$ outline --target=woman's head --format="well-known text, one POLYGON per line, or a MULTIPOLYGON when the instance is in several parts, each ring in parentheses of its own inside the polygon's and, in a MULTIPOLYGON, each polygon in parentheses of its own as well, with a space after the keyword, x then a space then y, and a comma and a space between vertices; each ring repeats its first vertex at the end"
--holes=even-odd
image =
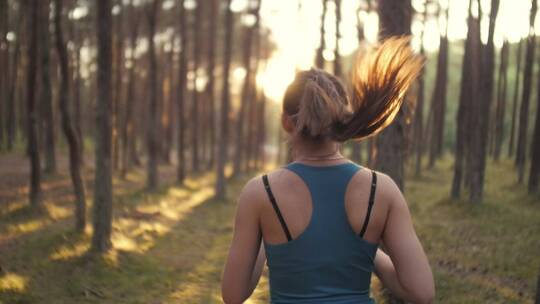
POLYGON ((365 138, 377 133, 393 121, 403 101, 404 95, 419 73, 422 67, 422 59, 415 55, 410 47, 410 38, 389 38, 377 49, 356 62, 352 72, 352 96, 349 97, 343 85, 338 78, 322 70, 314 69, 297 73, 295 80, 290 84, 286 91, 283 102, 283 126, 294 137, 313 142, 330 140, 340 142, 348 140, 365 138))

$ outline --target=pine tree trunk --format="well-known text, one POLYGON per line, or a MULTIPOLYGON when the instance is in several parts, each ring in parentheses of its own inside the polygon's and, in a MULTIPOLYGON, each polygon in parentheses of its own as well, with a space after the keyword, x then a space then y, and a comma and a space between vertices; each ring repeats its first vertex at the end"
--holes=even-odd
POLYGON ((504 138, 504 124, 506 113, 507 85, 507 73, 509 53, 509 43, 505 40, 502 47, 501 52, 501 56, 499 74, 497 104, 496 111, 495 124, 494 147, 494 159, 499 160, 501 154, 502 146, 504 138))
POLYGON ((44 0, 41 8, 40 17, 40 27, 41 32, 39 35, 40 39, 41 67, 42 84, 41 97, 41 110, 43 125, 43 136, 45 147, 44 172, 47 174, 55 174, 57 170, 56 168, 55 145, 54 123, 50 71, 50 43, 49 39, 50 35, 49 30, 49 9, 50 5, 49 0, 44 0))
POLYGON ((210 152, 208 166, 208 170, 214 166, 216 153, 216 120, 215 113, 216 109, 215 100, 215 67, 216 57, 215 52, 217 37, 217 24, 219 4, 217 0, 210 0, 209 7, 210 11, 208 41, 207 43, 208 47, 207 59, 208 63, 207 68, 208 80, 206 88, 206 95, 208 103, 209 125, 209 144, 210 152))
POLYGON ((515 138, 516 116, 518 105, 518 98, 519 100, 521 74, 522 58, 523 39, 521 39, 518 45, 517 54, 517 59, 515 79, 514 86, 513 103, 512 110, 511 124, 510 137, 508 149, 508 157, 512 157, 514 153, 515 138))
MULTIPOLYGON (((425 68, 419 76, 418 81, 418 89, 416 107, 414 117, 415 152, 416 153, 415 166, 415 176, 420 178, 422 166, 422 157, 424 150, 424 112, 425 90, 425 68)), ((424 39, 427 23, 428 1, 426 1, 424 6, 423 21, 423 28, 422 33, 420 39, 421 42, 420 47, 420 56, 425 57, 424 39)))
POLYGON ((111 248, 112 216, 113 207, 112 204, 112 172, 111 159, 112 149, 111 144, 112 140, 111 127, 112 122, 111 115, 111 100, 112 98, 111 91, 112 39, 111 30, 112 21, 111 10, 111 0, 97 0, 97 39, 98 53, 97 62, 98 66, 97 77, 96 121, 95 138, 95 150, 96 154, 94 194, 93 217, 93 227, 92 250, 99 252, 104 252, 111 248))
POLYGON ((326 47, 325 38, 325 23, 327 11, 327 6, 328 0, 322 0, 323 7, 323 11, 321 16, 320 33, 320 40, 319 47, 317 50, 316 56, 316 60, 315 64, 317 68, 324 69, 325 61, 324 56, 323 58, 323 53, 326 47))
POLYGON ((9 30, 9 25, 8 0, 0 0, 0 150, 4 149, 5 145, 5 133, 6 127, 5 122, 8 98, 9 63, 9 42, 7 38, 7 34, 9 30))
POLYGON ((27 122, 27 135, 28 139, 27 148, 27 154, 30 159, 30 184, 29 199, 32 206, 37 207, 41 205, 41 189, 40 154, 38 147, 37 129, 38 115, 38 111, 36 107, 36 74, 35 72, 37 64, 38 49, 39 13, 42 3, 41 1, 29 1, 27 4, 29 11, 28 26, 30 37, 29 45, 27 55, 28 60, 27 73, 27 111, 28 115, 27 122))
MULTIPOLYGON (((516 165, 518 172, 518 180, 521 184, 524 179, 526 155, 527 143, 527 135, 528 125, 529 109, 534 62, 536 46, 536 38, 534 33, 531 33, 527 41, 524 76, 523 83, 523 92, 519 120, 516 156, 516 165)), ((537 7, 537 0, 533 0, 530 16, 530 24, 531 28, 534 27, 538 5, 537 7)))
MULTIPOLYGON (((15 98, 16 99, 17 86, 21 86, 19 80, 19 70, 21 47, 21 39, 16 39, 15 42, 13 54, 12 64, 10 68, 9 85, 9 89, 6 114, 7 114, 6 124, 7 138, 7 149, 11 151, 13 149, 17 135, 17 114, 15 98)), ((17 37, 21 37, 23 24, 27 21, 25 8, 21 9, 19 14, 15 32, 17 37)), ((19 115, 22 116, 23 112, 19 112, 19 115)))
POLYGON ((76 229, 83 232, 86 225, 86 208, 84 183, 82 178, 80 166, 81 164, 79 146, 80 141, 71 120, 71 112, 69 108, 68 101, 70 94, 70 79, 68 57, 67 49, 64 40, 62 28, 62 20, 63 0, 55 0, 55 14, 54 24, 56 40, 56 44, 60 66, 61 78, 61 86, 59 92, 59 102, 62 124, 62 128, 66 138, 69 148, 69 153, 70 173, 75 196, 75 211, 76 229))
POLYGON ((194 172, 199 172, 200 168, 199 163, 200 162, 199 157, 199 109, 198 100, 199 94, 197 88, 197 72, 200 64, 201 42, 200 32, 203 7, 203 0, 198 0, 196 9, 195 10, 195 16, 193 36, 193 73, 194 71, 193 84, 192 102, 191 113, 191 129, 192 167, 194 172))
POLYGON ((115 19, 116 23, 115 30, 116 35, 115 39, 114 56, 115 62, 114 67, 115 77, 114 81, 112 122, 113 130, 112 137, 113 135, 113 155, 113 167, 115 171, 119 168, 120 160, 120 129, 121 125, 120 116, 120 110, 122 106, 121 102, 122 98, 122 80, 124 56, 124 41, 123 20, 124 12, 123 1, 117 1, 117 7, 119 7, 119 11, 115 19))
MULTIPOLYGON (((407 104, 405 102, 394 122, 378 135, 377 140, 377 149, 376 168, 390 176, 402 191, 404 190, 404 167, 406 140, 406 121, 405 116, 407 104)), ((411 27, 413 10, 412 5, 410 0, 380 0, 378 4, 378 9, 380 28, 379 36, 381 40, 394 36, 407 35, 411 33, 411 27)))
POLYGON ((155 51, 155 44, 154 39, 156 28, 156 22, 158 11, 161 8, 159 0, 153 0, 149 5, 147 13, 148 15, 148 30, 149 60, 150 71, 149 72, 149 89, 148 114, 149 114, 147 134, 148 157, 147 172, 147 188, 152 191, 156 189, 158 184, 158 131, 158 96, 157 61, 155 51))
POLYGON ((229 121, 228 119, 230 103, 229 83, 229 75, 232 55, 233 33, 233 28, 234 24, 233 13, 231 9, 231 4, 232 0, 226 0, 225 32, 223 66, 222 103, 220 113, 220 133, 218 137, 219 141, 218 145, 217 164, 217 179, 215 189, 215 196, 219 199, 224 199, 226 195, 225 180, 225 166, 227 162, 228 136, 229 135, 228 131, 229 121))
POLYGON ((341 22, 341 0, 335 0, 335 20, 336 22, 335 27, 336 25, 335 35, 336 43, 335 41, 334 64, 334 72, 335 76, 340 77, 342 76, 342 72, 341 59, 339 48, 339 42, 341 38, 340 26, 341 22))
POLYGON ((178 183, 183 183, 186 174, 185 163, 185 120, 184 109, 187 78, 187 46, 188 40, 187 38, 186 17, 184 4, 185 0, 180 0, 179 5, 179 30, 182 49, 179 55, 179 69, 177 101, 178 101, 177 108, 178 113, 177 118, 178 129, 177 132, 178 139, 177 148, 177 179, 178 183))

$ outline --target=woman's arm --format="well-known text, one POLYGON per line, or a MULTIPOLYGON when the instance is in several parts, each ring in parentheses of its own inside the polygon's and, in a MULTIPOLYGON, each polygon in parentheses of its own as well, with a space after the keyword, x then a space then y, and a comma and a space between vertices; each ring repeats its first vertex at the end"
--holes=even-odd
POLYGON ((376 272, 386 286, 391 292, 409 302, 423 304, 432 302, 435 294, 435 290, 433 276, 429 263, 419 240, 414 229, 409 209, 405 200, 400 190, 389 177, 383 175, 383 183, 386 184, 384 188, 386 193, 384 194, 390 203, 387 220, 382 239, 388 254, 378 250, 376 261, 376 272))
POLYGON ((258 192, 262 185, 258 185, 260 181, 254 179, 247 184, 240 194, 236 215, 233 239, 230 247, 227 261, 224 269, 222 281, 222 297, 224 302, 228 304, 242 303, 250 296, 256 286, 261 274, 265 259, 264 251, 261 247, 261 243, 262 237, 259 224, 259 217, 257 207, 258 192))

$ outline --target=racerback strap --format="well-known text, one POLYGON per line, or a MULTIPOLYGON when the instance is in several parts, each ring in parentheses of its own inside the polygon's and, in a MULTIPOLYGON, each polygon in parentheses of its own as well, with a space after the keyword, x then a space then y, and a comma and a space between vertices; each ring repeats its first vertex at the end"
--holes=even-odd
POLYGON ((370 193, 369 200, 368 208, 365 220, 364 221, 362 228, 359 234, 360 237, 363 237, 366 231, 370 218, 372 210, 372 208, 374 204, 375 192, 376 192, 377 178, 375 171, 372 171, 372 180, 370 193))
POLYGON ((286 236, 288 241, 291 241, 292 239, 291 235, 283 217, 278 206, 269 184, 268 176, 266 174, 262 176, 263 183, 268 196, 271 203, 274 209, 282 227, 286 236))

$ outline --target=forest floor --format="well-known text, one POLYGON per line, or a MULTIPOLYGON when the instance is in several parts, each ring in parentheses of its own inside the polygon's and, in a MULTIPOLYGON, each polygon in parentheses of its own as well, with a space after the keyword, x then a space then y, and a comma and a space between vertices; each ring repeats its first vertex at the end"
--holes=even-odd
MULTIPOLYGON (((91 232, 89 227, 84 234, 73 233, 72 196, 69 178, 65 173, 47 177, 44 182, 44 209, 35 210, 26 206, 28 163, 22 156, 0 154, 0 303, 220 303, 220 275, 231 237, 236 196, 247 178, 232 179, 228 184, 229 199, 222 201, 212 199, 214 177, 209 173, 187 179, 183 186, 174 185, 174 166, 161 166, 161 189, 152 195, 146 192, 144 186, 144 169, 136 170, 123 179, 115 178, 113 241, 115 250, 102 257, 87 254, 91 232)), ((428 255, 436 277, 438 303, 532 303, 540 264, 540 197, 527 195, 524 186, 517 184, 511 162, 490 163, 488 167, 485 203, 473 204, 448 199, 452 173, 452 161, 448 157, 420 178, 408 178, 406 185, 406 195, 412 211, 418 233, 428 255)), ((269 301, 266 274, 248 303, 263 303, 269 301)), ((91 203, 92 171, 85 168, 88 202, 91 203)), ((65 159, 60 158, 59 172, 67 172, 65 159)))

